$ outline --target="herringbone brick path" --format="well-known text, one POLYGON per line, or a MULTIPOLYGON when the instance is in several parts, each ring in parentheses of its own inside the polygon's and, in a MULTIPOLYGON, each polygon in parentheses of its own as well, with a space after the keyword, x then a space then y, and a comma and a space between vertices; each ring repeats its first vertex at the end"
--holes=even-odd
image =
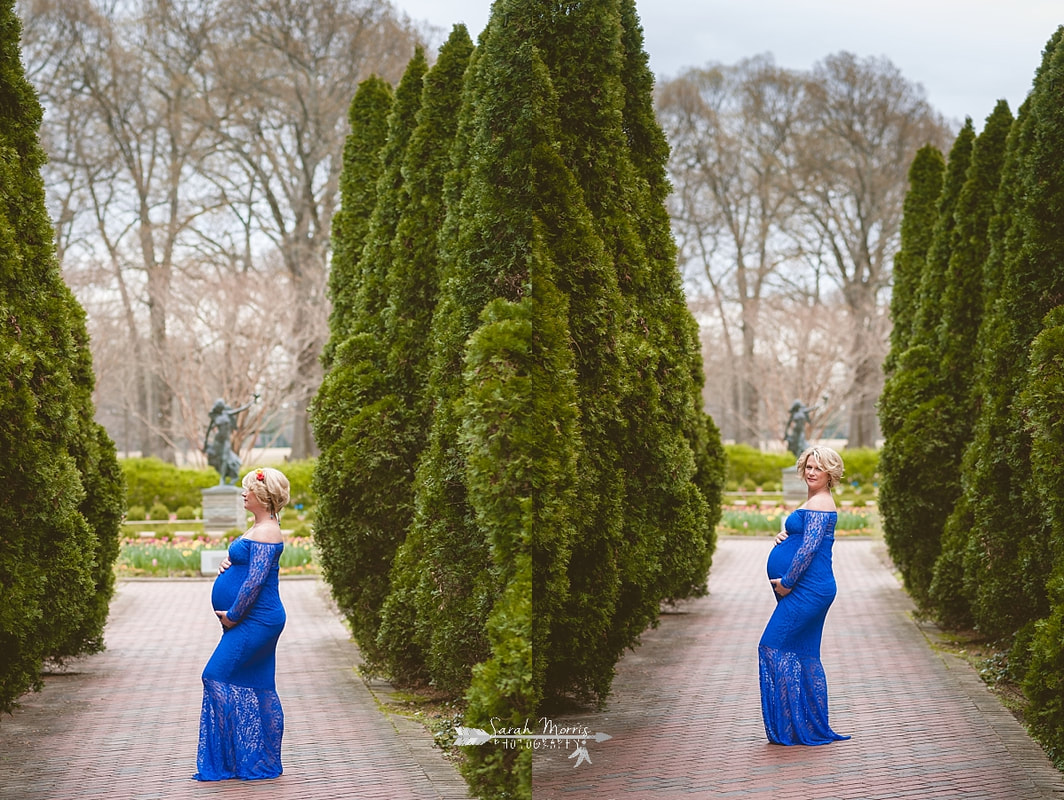
POLYGON ((210 606, 210 582, 198 581, 124 581, 118 586, 105 636, 107 651, 75 662, 72 674, 49 677, 43 693, 27 695, 13 716, 0 718, 0 798, 7 800, 182 800, 186 798, 253 797, 280 800, 406 799, 455 800, 468 797, 464 781, 431 743, 431 736, 417 723, 382 713, 371 691, 352 670, 359 657, 342 623, 329 606, 323 585, 317 580, 282 580, 280 591, 289 618, 277 652, 277 688, 286 714, 282 753, 284 775, 272 781, 201 783, 190 780, 195 764, 202 686, 199 676, 221 632, 210 606))
POLYGON ((782 747, 767 744, 760 715, 756 646, 774 603, 763 569, 772 541, 765 538, 725 538, 719 544, 710 578, 710 594, 662 618, 659 628, 644 633, 642 645, 622 658, 606 711, 562 714, 553 723, 608 733, 613 739, 586 745, 592 763, 579 763, 571 748, 543 741, 534 758, 534 800, 678 800, 688 798, 773 798, 777 800, 914 800, 928 798, 1008 800, 1064 799, 1064 778, 962 660, 936 650, 911 617, 912 606, 885 562, 880 541, 841 539, 835 544, 835 569, 840 592, 827 619, 822 655, 829 683, 829 706, 833 728, 854 738, 820 747, 782 747))

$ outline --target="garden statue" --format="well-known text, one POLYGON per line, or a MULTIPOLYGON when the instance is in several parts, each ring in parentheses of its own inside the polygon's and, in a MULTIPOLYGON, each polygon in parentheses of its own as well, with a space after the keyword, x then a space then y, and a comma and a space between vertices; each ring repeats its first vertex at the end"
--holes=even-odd
POLYGON ((785 427, 783 440, 787 443, 788 449, 797 458, 809 446, 804 433, 806 426, 811 420, 811 414, 817 407, 807 407, 799 400, 795 400, 790 409, 790 415, 785 427))
POLYGON ((236 419, 238 414, 248 409, 258 398, 257 393, 248 403, 238 408, 230 408, 223 399, 217 399, 209 413, 210 423, 206 431, 203 449, 207 456, 208 464, 220 474, 219 484, 236 483, 239 477, 241 461, 231 445, 231 437, 237 426, 236 419), (215 433, 214 439, 208 444, 212 429, 215 433))

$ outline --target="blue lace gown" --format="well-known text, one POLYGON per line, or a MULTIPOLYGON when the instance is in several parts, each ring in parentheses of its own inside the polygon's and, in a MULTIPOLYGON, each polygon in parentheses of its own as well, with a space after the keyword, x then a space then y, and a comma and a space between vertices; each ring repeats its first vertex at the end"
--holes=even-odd
POLYGON ((785 524, 788 538, 772 549, 766 568, 770 579, 782 578, 782 584, 792 591, 784 597, 776 595, 777 605, 759 642, 759 663, 762 710, 767 737, 771 743, 787 745, 819 745, 850 738, 833 732, 828 723, 827 684, 820 656, 821 639, 826 615, 836 593, 831 557, 837 513, 799 509, 788 515, 785 524))
POLYGON ((228 617, 239 624, 225 630, 202 675, 204 689, 195 780, 213 781, 237 778, 248 780, 274 778, 282 774, 280 753, 283 730, 283 712, 275 687, 275 648, 287 617, 278 592, 279 562, 284 543, 266 543, 239 538, 230 545, 229 554, 232 566, 214 580, 211 605, 218 611, 226 610, 228 617))

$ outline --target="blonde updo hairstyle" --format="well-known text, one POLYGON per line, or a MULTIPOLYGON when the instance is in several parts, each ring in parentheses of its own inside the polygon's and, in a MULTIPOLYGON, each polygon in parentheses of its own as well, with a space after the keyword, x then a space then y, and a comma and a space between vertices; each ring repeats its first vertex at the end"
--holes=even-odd
POLYGON ((806 449, 798 458, 796 467, 798 475, 802 475, 809 459, 813 459, 828 475, 828 489, 833 488, 841 483, 844 472, 844 465, 841 456, 832 448, 821 446, 814 446, 806 449))
POLYGON ((271 513, 275 518, 279 518, 281 509, 290 501, 290 484, 285 475, 277 469, 266 467, 254 469, 247 473, 242 480, 242 487, 256 497, 271 513))

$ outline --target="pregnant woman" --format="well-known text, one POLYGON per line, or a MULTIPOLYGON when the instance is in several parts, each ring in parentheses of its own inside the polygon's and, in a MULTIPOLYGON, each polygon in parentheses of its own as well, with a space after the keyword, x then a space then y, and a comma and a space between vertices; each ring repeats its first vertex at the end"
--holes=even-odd
POLYGON ((280 752, 283 729, 283 712, 275 688, 275 648, 287 618, 278 593, 279 561, 283 547, 279 518, 280 510, 289 501, 289 482, 279 470, 264 468, 250 471, 243 479, 244 506, 254 517, 254 525, 231 545, 212 589, 212 604, 223 628, 222 637, 202 674, 204 689, 195 780, 214 781, 236 778, 248 780, 274 778, 282 774, 280 752))
POLYGON ((810 447, 799 456, 796 469, 808 486, 807 502, 789 515, 768 560, 768 576, 778 602, 759 644, 760 685, 763 717, 768 740, 772 743, 786 745, 819 745, 850 738, 833 732, 828 723, 826 679, 820 657, 821 638, 826 615, 836 593, 831 557, 837 514, 830 489, 843 478, 843 462, 838 453, 828 447, 810 447))

